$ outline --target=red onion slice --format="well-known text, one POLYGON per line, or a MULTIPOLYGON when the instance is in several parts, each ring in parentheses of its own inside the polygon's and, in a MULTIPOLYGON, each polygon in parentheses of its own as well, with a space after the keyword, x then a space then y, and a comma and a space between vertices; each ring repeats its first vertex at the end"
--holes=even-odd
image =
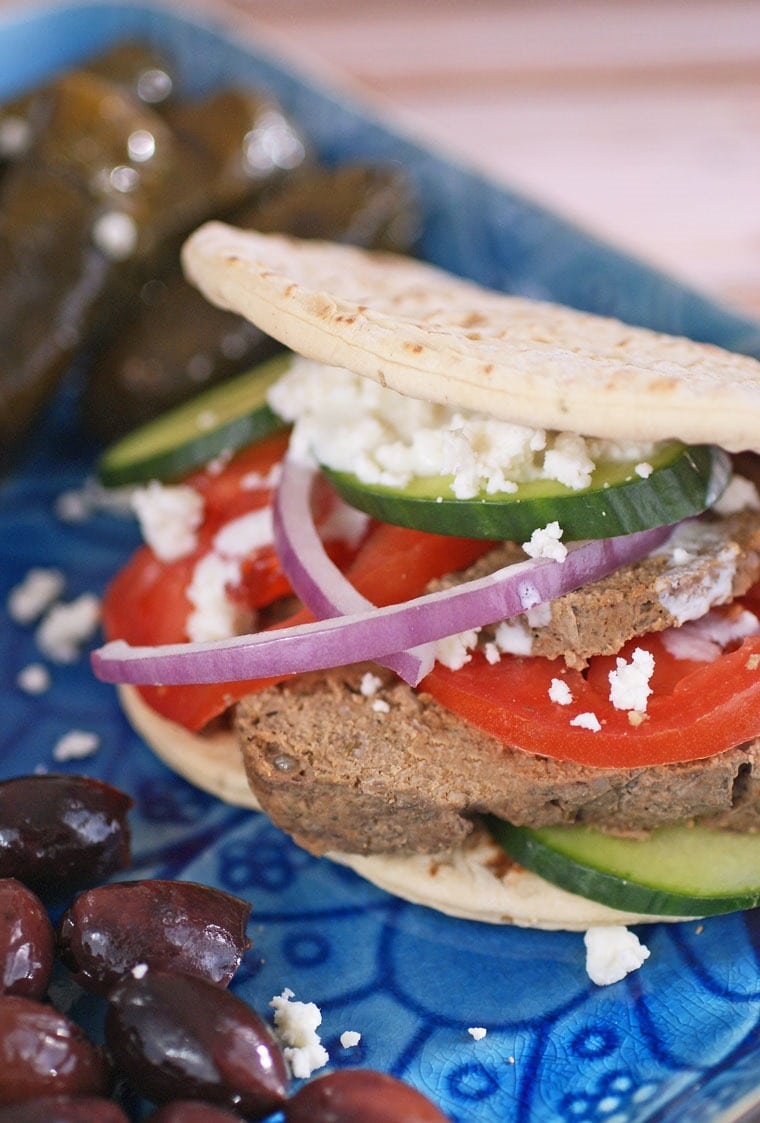
MULTIPOLYGON (((664 542, 673 528, 662 527, 621 537, 570 544, 564 562, 531 558, 470 582, 395 605, 350 610, 343 615, 298 626, 211 642, 138 647, 116 640, 92 653, 93 673, 103 681, 155 685, 237 681, 331 668, 368 660, 388 662, 400 652, 415 657, 413 649, 445 637, 506 619, 600 578, 619 567, 636 561, 664 542)), ((288 484, 278 516, 283 567, 292 569, 296 582, 311 596, 323 598, 323 608, 340 611, 329 595, 334 589, 317 593, 322 562, 311 541, 305 557, 295 554, 302 535, 309 538, 310 512, 304 530, 293 527, 290 517, 283 517, 284 498, 294 496, 291 487, 308 496, 311 485, 311 469, 288 463, 288 484)), ((428 669, 422 656, 407 681, 415 686, 428 669)))
MULTIPOLYGON (((316 469, 287 455, 284 460, 280 481, 275 494, 273 514, 274 543, 284 571, 295 593, 311 612, 320 620, 376 610, 376 606, 356 590, 326 553, 312 514, 312 491, 318 474, 316 469)), ((416 685, 432 668, 435 656, 435 644, 430 642, 406 651, 391 654, 377 661, 395 672, 409 684, 416 685)))

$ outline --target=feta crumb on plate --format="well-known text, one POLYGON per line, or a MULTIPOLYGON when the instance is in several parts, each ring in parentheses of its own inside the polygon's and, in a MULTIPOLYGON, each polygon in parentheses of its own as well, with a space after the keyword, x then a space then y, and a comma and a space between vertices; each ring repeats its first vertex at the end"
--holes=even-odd
POLYGON ((479 1041, 483 1039, 487 1034, 487 1030, 483 1027, 470 1027, 467 1032, 475 1041, 479 1041))
POLYGON ((340 1035, 340 1044, 345 1049, 353 1048, 359 1044, 362 1036, 360 1032, 347 1030, 340 1035))
POLYGON ((65 582, 63 573, 56 568, 34 567, 29 570, 20 584, 11 589, 7 599, 7 612, 14 622, 21 625, 28 625, 40 618, 44 613, 62 594, 65 582))
POLYGON ((50 671, 41 663, 32 663, 23 668, 18 674, 16 680, 17 686, 26 693, 32 695, 39 695, 44 693, 50 688, 51 682, 50 671))
POLYGON ((322 1020, 321 1012, 315 1003, 306 1003, 299 1001, 292 1001, 295 993, 286 987, 281 994, 272 998, 269 1004, 274 1010, 274 1022, 276 1032, 283 1046, 284 1056, 293 1077, 298 1079, 307 1078, 315 1071, 328 1063, 329 1057, 316 1030, 322 1020))
POLYGON ((40 651, 54 662, 63 664, 74 663, 80 655, 82 647, 93 635, 98 625, 100 617, 100 601, 94 594, 84 593, 70 602, 55 604, 43 618, 37 629, 35 637, 40 651))
POLYGON ((606 986, 619 981, 631 972, 638 969, 650 955, 649 949, 641 943, 636 935, 624 926, 611 925, 590 927, 584 937, 586 952, 586 970, 591 981, 600 986, 606 986))
POLYGON ((100 746, 100 739, 96 733, 79 730, 72 730, 60 738, 54 746, 52 756, 58 762, 83 759, 94 754, 100 746))

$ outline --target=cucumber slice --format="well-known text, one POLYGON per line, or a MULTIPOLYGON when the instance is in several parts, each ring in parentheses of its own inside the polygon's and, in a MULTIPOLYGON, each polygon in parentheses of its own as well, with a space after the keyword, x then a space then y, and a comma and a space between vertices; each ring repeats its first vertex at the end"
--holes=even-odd
POLYGON ((495 839, 511 857, 546 880, 576 894, 624 911, 673 916, 704 916, 752 908, 760 903, 760 834, 714 830, 698 826, 678 826, 658 829, 642 840, 618 837, 584 826, 562 826, 537 829, 521 828, 491 817, 487 824, 495 839))
POLYGON ((266 400, 268 390, 288 369, 293 356, 287 351, 245 373, 212 388, 131 432, 108 448, 100 459, 97 468, 99 479, 107 487, 129 485, 154 479, 163 481, 175 479, 208 462, 223 452, 236 450, 259 440, 285 425, 269 407, 266 400))
POLYGON ((382 521, 431 532, 465 537, 526 541, 534 530, 556 520, 563 530, 565 540, 613 537, 672 523, 700 513, 720 496, 730 477, 730 463, 724 452, 712 446, 687 446, 675 441, 665 442, 651 461, 652 473, 645 479, 635 473, 636 461, 598 463, 589 488, 576 492, 554 481, 533 481, 522 484, 514 494, 489 495, 484 492, 470 500, 451 497, 449 477, 418 477, 402 490, 362 483, 356 475, 324 469, 339 493, 349 504, 382 521))

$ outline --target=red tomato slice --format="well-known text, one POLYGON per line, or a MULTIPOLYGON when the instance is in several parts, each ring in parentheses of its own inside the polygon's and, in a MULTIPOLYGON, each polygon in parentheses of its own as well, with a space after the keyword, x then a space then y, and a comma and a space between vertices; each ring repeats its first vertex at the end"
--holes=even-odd
MULTIPOLYGON (((447 708, 510 746, 554 758, 599 767, 637 767, 706 758, 760 735, 760 635, 752 636, 711 663, 675 659, 666 649, 661 634, 652 634, 629 642, 619 654, 628 660, 636 647, 647 648, 655 657, 655 670, 650 683, 653 690, 643 722, 633 725, 627 712, 615 709, 609 699, 609 672, 616 667, 616 657, 595 657, 585 672, 567 669, 562 660, 507 656, 491 666, 480 653, 456 673, 437 665, 419 687, 447 708), (574 699, 568 706, 551 702, 548 693, 553 678, 561 678, 568 686, 574 699), (586 712, 594 713, 603 727, 598 733, 569 725, 572 718, 586 712)), ((760 600, 760 586, 756 586, 748 602, 760 600)))

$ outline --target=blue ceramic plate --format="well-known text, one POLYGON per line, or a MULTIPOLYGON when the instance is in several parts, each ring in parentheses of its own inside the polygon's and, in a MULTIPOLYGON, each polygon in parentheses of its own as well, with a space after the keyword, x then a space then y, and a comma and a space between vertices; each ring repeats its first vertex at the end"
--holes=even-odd
MULTIPOLYGON (((86 657, 69 666, 51 666, 51 690, 32 698, 15 685, 19 670, 40 658, 32 630, 13 625, 3 608, 0 620, 0 771, 3 777, 43 768, 86 772, 125 788, 137 802, 132 816, 136 872, 207 881, 253 901, 252 949, 233 988, 264 1014, 270 998, 289 986, 301 1000, 318 1002, 323 1014, 323 1038, 335 1067, 363 1065, 394 1073, 422 1089, 455 1120, 495 1123, 664 1123, 737 1120, 760 1099, 760 913, 644 930, 651 957, 641 970, 615 986, 598 990, 586 978, 581 935, 523 931, 449 919, 390 898, 349 872, 302 853, 262 817, 232 809, 172 776, 130 731, 109 688, 92 679, 86 657), (73 728, 97 734, 101 748, 88 759, 56 766, 52 753, 59 738, 73 728), (361 1044, 348 1051, 338 1043, 343 1030, 361 1031, 361 1044), (488 1036, 477 1042, 467 1032, 471 1026, 485 1026, 488 1036)), ((132 33, 153 40, 177 59, 187 91, 199 93, 224 79, 269 89, 299 118, 324 156, 334 160, 360 156, 399 161, 410 171, 424 201, 423 253, 433 261, 497 287, 547 297, 760 355, 760 328, 590 237, 525 199, 415 145, 332 91, 316 87, 249 46, 232 42, 219 27, 203 26, 166 10, 104 4, 28 12, 6 20, 0 34, 0 96, 5 96, 132 33)), ((77 524, 58 519, 54 504, 62 491, 80 488, 92 470, 95 452, 78 431, 73 378, 39 428, 13 475, 0 485, 0 605, 32 565, 54 565, 66 573, 66 597, 101 590, 138 540, 130 521, 102 511, 77 524)), ((80 998, 73 1013, 88 1011, 80 998)))

